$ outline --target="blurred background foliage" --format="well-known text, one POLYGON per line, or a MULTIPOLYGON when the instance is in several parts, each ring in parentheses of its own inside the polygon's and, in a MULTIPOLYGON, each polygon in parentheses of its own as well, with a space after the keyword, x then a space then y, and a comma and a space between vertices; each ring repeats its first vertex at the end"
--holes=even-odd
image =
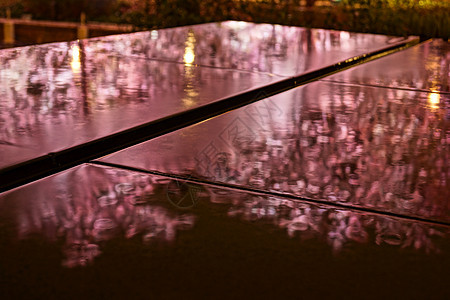
POLYGON ((0 9, 5 16, 4 8, 9 7, 13 17, 30 16, 34 19, 40 19, 64 21, 79 21, 81 11, 85 12, 89 21, 133 24, 136 30, 168 27, 226 20, 238 20, 310 27, 386 34, 402 36, 411 35, 418 35, 424 37, 440 37, 446 39, 450 38, 450 0, 330 0, 326 1, 312 0, 0 0, 0 9))

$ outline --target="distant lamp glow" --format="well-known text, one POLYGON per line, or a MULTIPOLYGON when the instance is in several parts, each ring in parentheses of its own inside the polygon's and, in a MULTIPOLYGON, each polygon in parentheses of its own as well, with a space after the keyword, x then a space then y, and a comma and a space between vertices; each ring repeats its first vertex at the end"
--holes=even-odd
POLYGON ((158 39, 158 31, 156 30, 152 30, 151 33, 151 39, 154 40, 158 39))
POLYGON ((435 109, 439 107, 440 99, 440 94, 435 91, 430 91, 432 92, 428 94, 428 102, 430 106, 430 107, 435 109))
POLYGON ((72 45, 71 49, 72 59, 71 64, 70 62, 71 68, 73 73, 79 73, 81 68, 80 53, 80 49, 78 45, 72 45))
POLYGON ((227 22, 229 23, 227 24, 229 28, 237 30, 244 29, 247 25, 248 27, 248 23, 243 21, 229 21, 231 22, 227 22))
POLYGON ((195 56, 194 52, 190 49, 186 49, 185 52, 183 59, 183 60, 186 65, 190 65, 194 62, 195 58, 195 56))
POLYGON ((183 58, 184 63, 188 66, 192 65, 195 59, 194 48, 195 50, 195 42, 196 42, 194 34, 192 31, 189 31, 187 39, 185 43, 185 52, 183 58))

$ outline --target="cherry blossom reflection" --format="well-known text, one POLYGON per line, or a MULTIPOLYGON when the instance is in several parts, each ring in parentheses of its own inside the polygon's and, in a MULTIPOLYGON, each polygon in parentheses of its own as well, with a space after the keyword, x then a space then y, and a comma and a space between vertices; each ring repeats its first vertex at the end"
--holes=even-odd
POLYGON ((371 208, 381 212, 388 212, 450 222, 450 168, 449 164, 450 126, 450 95, 410 91, 385 89, 316 82, 308 85, 247 106, 191 127, 183 129, 105 157, 103 161, 170 173, 191 172, 212 181, 222 182, 342 204, 353 207, 371 208), (157 155, 158 159, 147 159, 150 155, 157 155), (158 155, 160 149, 164 149, 164 155, 158 155))
MULTIPOLYGON (((289 237, 303 240, 317 240, 326 241, 336 255, 344 249, 351 250, 352 246, 360 244, 369 246, 378 245, 385 245, 422 251, 426 253, 440 253, 439 244, 447 238, 449 233, 448 228, 391 218, 385 216, 340 209, 328 206, 308 204, 276 197, 256 196, 248 194, 237 194, 228 198, 230 206, 227 214, 232 217, 238 217, 245 221, 269 223, 284 229, 289 237)), ((212 199, 221 197, 215 194, 212 199)), ((213 194, 218 192, 212 190, 213 194)), ((223 200, 227 198, 222 196, 223 200)))
POLYGON ((288 76, 299 75, 305 72, 335 64, 346 59, 380 49, 397 42, 385 36, 299 28, 279 25, 223 22, 112 36, 61 43, 56 43, 0 50, 0 169, 44 155, 91 141, 113 133, 233 95, 249 89, 258 88, 288 76))
POLYGON ((236 69, 257 72, 262 72, 284 76, 293 76, 360 55, 405 40, 387 36, 295 27, 267 24, 257 24, 233 21, 204 24, 129 34, 126 40, 120 35, 91 39, 88 47, 96 52, 107 51, 111 55, 137 57, 191 64, 195 59, 195 63, 202 66, 236 69))
POLYGON ((173 242, 178 231, 191 229, 195 219, 193 214, 173 211, 166 205, 164 190, 155 178, 147 176, 119 171, 88 167, 83 167, 74 171, 59 175, 46 182, 42 182, 36 185, 17 192, 19 209, 17 214, 18 234, 18 239, 25 239, 34 234, 38 234, 51 241, 64 241, 63 251, 66 257, 63 265, 68 267, 83 266, 93 262, 95 257, 101 254, 104 243, 114 238, 120 237, 141 239, 144 244, 151 244, 158 241, 173 242), (40 197, 32 197, 33 193, 37 193, 40 197))
POLYGON ((61 245, 64 256, 63 266, 72 268, 92 264, 107 246, 108 241, 118 239, 133 239, 151 247, 155 243, 168 246, 175 241, 180 231, 195 231, 194 224, 196 219, 205 218, 214 218, 217 211, 232 218, 243 220, 242 227, 248 222, 265 224, 279 229, 280 233, 303 242, 313 240, 327 243, 335 254, 350 250, 359 245, 370 247, 387 246, 401 249, 405 248, 426 253, 438 253, 442 251, 440 244, 450 236, 448 228, 435 225, 392 218, 386 216, 341 209, 330 206, 312 204, 280 197, 267 196, 210 186, 205 186, 163 177, 94 166, 84 166, 2 195, 0 204, 10 206, 3 213, 11 212, 16 219, 17 237, 22 240, 37 236, 61 245), (182 206, 174 201, 174 190, 178 187, 178 198, 195 197, 195 206, 182 206), (196 209, 199 204, 209 209, 196 209))
POLYGON ((450 42, 440 39, 433 39, 420 44, 400 52, 387 56, 382 59, 358 66, 346 71, 338 73, 327 78, 325 80, 372 85, 395 88, 401 88, 446 93, 450 93, 450 83, 449 79, 450 65, 450 42))

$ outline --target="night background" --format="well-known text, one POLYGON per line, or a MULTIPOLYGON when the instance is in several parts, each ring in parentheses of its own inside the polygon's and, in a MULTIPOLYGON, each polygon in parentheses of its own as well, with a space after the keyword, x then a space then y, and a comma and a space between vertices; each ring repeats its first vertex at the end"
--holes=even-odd
POLYGON ((425 37, 441 37, 447 39, 450 35, 450 0, 421 0, 281 0, 237 0, 233 1, 217 0, 205 0, 201 1, 189 0, 65 0, 2 0, 0 3, 1 15, 6 16, 6 12, 9 8, 12 18, 30 18, 38 20, 78 21, 82 12, 86 14, 88 22, 102 22, 126 24, 131 24, 135 30, 150 28, 160 28, 184 25, 227 20, 236 20, 342 30, 376 33, 401 36, 412 35, 417 35, 425 37))
POLYGON ((206 0, 0 0, 0 299, 446 299, 450 299, 450 1, 421 0, 206 0))

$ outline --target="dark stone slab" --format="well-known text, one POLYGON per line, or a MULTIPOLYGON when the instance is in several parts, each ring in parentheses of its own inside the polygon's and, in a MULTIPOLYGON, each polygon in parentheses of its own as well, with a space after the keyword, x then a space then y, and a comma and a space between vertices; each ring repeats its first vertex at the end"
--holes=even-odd
POLYGON ((259 89, 268 89, 272 94, 299 85, 301 75, 305 81, 336 70, 343 65, 414 40, 366 34, 362 34, 240 22, 225 22, 176 28, 63 43, 58 43, 5 50, 0 53, 0 96, 0 190, 3 191, 104 155, 185 125, 173 126, 202 121, 201 115, 219 109, 205 106, 233 97, 244 97, 245 92, 254 93, 241 101, 250 101, 259 94, 259 89), (177 121, 159 126, 159 122, 203 106, 205 110, 193 116, 180 116, 177 121), (127 132, 152 123, 148 130, 127 132), (114 136, 124 133, 127 139, 114 136))
POLYGON ((245 22, 229 21, 220 23, 212 23, 128 34, 125 40, 123 35, 112 36, 90 40, 90 45, 97 51, 103 51, 113 55, 122 56, 141 57, 152 60, 167 61, 183 63, 187 61, 196 65, 267 73, 285 76, 294 76, 340 62, 351 58, 416 39, 415 37, 405 38, 371 34, 352 33, 332 30, 314 29, 268 24, 257 24, 245 22))
POLYGON ((99 161, 148 170, 198 177, 209 181, 220 182, 263 191, 280 193, 379 211, 446 222, 450 221, 450 187, 448 157, 450 141, 450 95, 443 94, 338 84, 322 82, 316 82, 258 102, 190 127, 185 128, 105 157, 99 161))
POLYGON ((437 92, 446 93, 450 93, 449 79, 450 77, 450 43, 440 39, 434 39, 402 51, 339 73, 326 78, 325 80, 329 80, 348 83, 379 86, 394 88, 399 88, 437 92))
POLYGON ((169 299, 216 298, 245 298, 260 293, 272 297, 345 297, 362 295, 366 298, 392 297, 427 297, 432 289, 433 297, 444 299, 448 295, 449 241, 449 227, 430 224, 280 197, 229 189, 118 169, 84 165, 0 195, 0 290, 5 298, 121 299, 128 297, 135 299, 154 297, 169 299))
POLYGON ((10 166, 51 152, 55 152, 100 138, 148 122, 209 103, 245 90, 262 86, 273 81, 276 77, 263 74, 207 68, 166 62, 159 62, 127 57, 117 57, 101 52, 91 52, 89 42, 62 43, 5 50, 0 53, 2 67, 0 78, 2 99, 0 103, 0 168, 10 166))

